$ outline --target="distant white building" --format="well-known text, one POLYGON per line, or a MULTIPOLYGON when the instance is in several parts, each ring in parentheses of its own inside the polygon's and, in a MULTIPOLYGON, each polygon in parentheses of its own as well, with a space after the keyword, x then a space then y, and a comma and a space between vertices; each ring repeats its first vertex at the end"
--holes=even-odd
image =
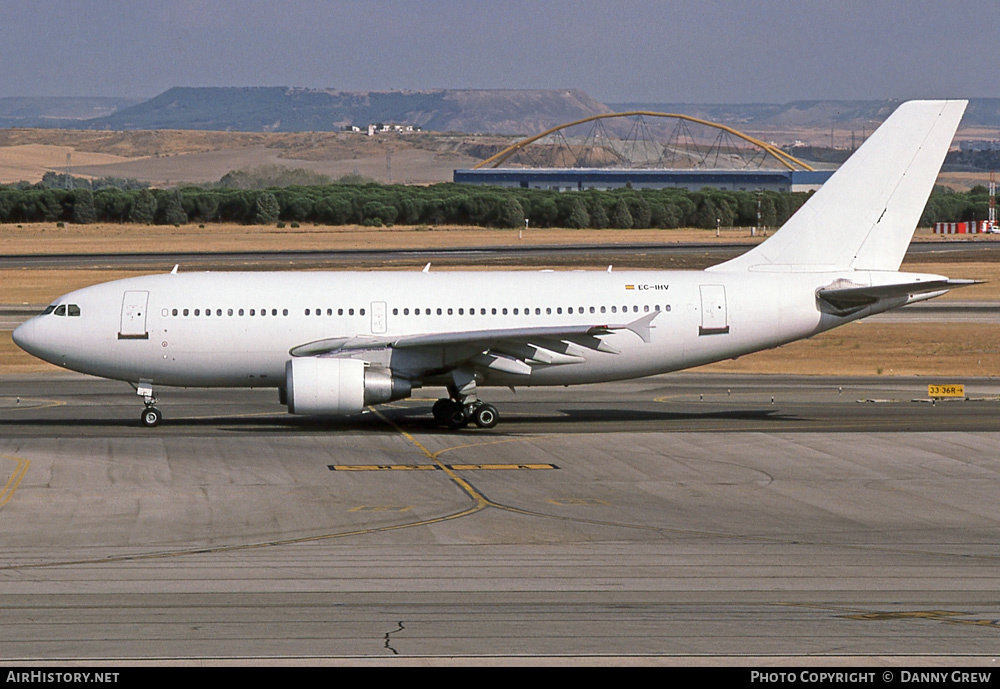
POLYGON ((964 152, 985 151, 996 151, 1000 150, 1000 140, 972 140, 968 141, 963 141, 959 142, 959 149, 964 152))
POLYGON ((419 131, 419 128, 412 125, 384 123, 374 123, 368 125, 368 136, 373 136, 376 132, 389 133, 409 133, 415 131, 419 131))

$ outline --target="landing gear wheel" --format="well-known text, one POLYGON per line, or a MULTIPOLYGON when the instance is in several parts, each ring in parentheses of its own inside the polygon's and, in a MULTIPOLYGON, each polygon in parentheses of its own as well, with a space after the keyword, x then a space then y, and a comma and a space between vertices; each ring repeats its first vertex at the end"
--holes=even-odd
POLYGON ((447 424, 453 403, 450 399, 445 398, 436 400, 432 408, 432 414, 436 422, 443 425, 447 424))
POLYGON ((464 407, 461 403, 449 401, 449 407, 447 418, 445 422, 449 429, 456 430, 464 427, 470 422, 465 413, 464 407))
POLYGON ((473 414, 473 420, 478 427, 486 429, 494 428, 497 424, 499 420, 499 415, 497 410, 493 405, 487 404, 482 404, 474 409, 473 414))
POLYGON ((162 418, 162 413, 154 407, 148 407, 143 411, 140 419, 142 424, 147 427, 154 427, 158 425, 162 418))

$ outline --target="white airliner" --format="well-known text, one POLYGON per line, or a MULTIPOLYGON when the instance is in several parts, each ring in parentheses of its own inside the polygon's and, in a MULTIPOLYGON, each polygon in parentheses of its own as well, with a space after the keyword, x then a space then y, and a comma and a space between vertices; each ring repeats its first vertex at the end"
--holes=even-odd
POLYGON ((367 406, 408 397, 418 386, 445 386, 449 396, 434 404, 433 415, 442 425, 494 427, 500 417, 495 407, 479 400, 479 387, 566 385, 635 378, 679 370, 786 344, 867 316, 938 295, 974 281, 897 271, 966 106, 966 101, 913 101, 903 104, 777 233, 745 254, 704 271, 437 272, 250 272, 170 273, 120 280, 70 292, 15 330, 13 340, 28 353, 67 369, 131 383, 145 402, 141 423, 153 427, 161 421, 153 386, 218 387, 275 387, 291 414, 348 415, 362 412, 367 406))

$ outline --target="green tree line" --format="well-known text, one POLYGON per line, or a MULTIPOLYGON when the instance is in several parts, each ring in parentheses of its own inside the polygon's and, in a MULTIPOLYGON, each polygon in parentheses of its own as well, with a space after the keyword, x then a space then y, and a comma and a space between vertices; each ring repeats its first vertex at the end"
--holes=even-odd
MULTIPOLYGON (((510 228, 523 227, 526 219, 531 227, 606 228, 649 228, 755 226, 778 227, 808 199, 808 193, 705 190, 694 192, 678 189, 646 190, 626 189, 572 192, 448 184, 421 186, 366 184, 334 184, 257 190, 191 187, 173 190, 149 189, 79 189, 0 187, 0 222, 132 222, 146 224, 172 224, 224 222, 259 224, 290 222, 332 225, 358 224, 367 226, 447 224, 510 228)), ((921 217, 922 226, 941 221, 981 220, 987 218, 988 196, 984 187, 976 187, 964 194, 936 187, 921 217)))
POLYGON ((34 185, 23 182, 17 184, 18 188, 47 188, 70 189, 88 189, 92 191, 108 188, 123 189, 140 189, 149 188, 149 183, 132 178, 110 177, 109 176, 93 179, 79 177, 48 171, 43 176, 41 181, 34 185))

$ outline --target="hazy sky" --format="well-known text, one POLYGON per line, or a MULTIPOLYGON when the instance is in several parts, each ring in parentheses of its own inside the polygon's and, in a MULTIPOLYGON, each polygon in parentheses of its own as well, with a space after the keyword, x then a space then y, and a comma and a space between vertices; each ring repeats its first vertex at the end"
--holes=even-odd
POLYGON ((291 0, 0 0, 0 96, 99 96, 151 97, 173 86, 295 86, 357 90, 456 88, 579 88, 603 102, 784 102, 801 99, 869 99, 929 97, 1000 97, 1000 2, 989 0, 291 0))

